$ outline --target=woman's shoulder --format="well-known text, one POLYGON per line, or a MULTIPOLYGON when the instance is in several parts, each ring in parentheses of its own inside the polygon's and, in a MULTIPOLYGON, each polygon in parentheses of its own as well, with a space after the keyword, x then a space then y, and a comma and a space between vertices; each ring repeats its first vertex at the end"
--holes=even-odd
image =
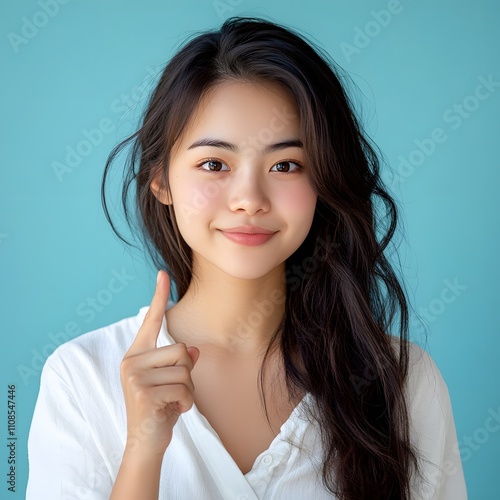
MULTIPOLYGON (((408 341, 408 369, 406 383, 406 392, 409 404, 410 411, 414 416, 428 412, 431 408, 442 416, 445 420, 449 418, 451 409, 448 387, 436 363, 430 353, 425 349, 414 342, 408 341)), ((393 336, 393 345, 398 355, 401 343, 399 338, 393 336)))
POLYGON ((115 370, 133 341, 150 306, 145 306, 140 308, 136 315, 127 317, 105 326, 89 331, 58 346, 45 362, 44 371, 53 371, 63 377, 66 373, 72 377, 78 376, 84 377, 92 373, 98 376, 104 376, 110 369, 115 370))
MULTIPOLYGON (((418 499, 429 498, 438 499, 451 498, 459 500, 466 499, 467 495, 453 413, 448 387, 436 363, 427 350, 411 341, 408 345, 409 356, 408 373, 406 383, 406 396, 407 400, 411 439, 419 457, 420 476, 412 478, 412 498, 418 499)), ((396 350, 399 351, 400 342, 397 338, 394 343, 396 350)))

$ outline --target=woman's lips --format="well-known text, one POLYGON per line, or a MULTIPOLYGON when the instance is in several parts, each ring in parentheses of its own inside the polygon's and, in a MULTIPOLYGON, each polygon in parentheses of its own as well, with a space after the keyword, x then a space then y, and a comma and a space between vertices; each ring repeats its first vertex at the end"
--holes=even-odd
POLYGON ((276 233, 265 234, 259 233, 247 233, 231 232, 227 232, 222 230, 221 232, 229 239, 237 243, 248 246, 255 246, 260 245, 266 242, 272 238, 276 233))

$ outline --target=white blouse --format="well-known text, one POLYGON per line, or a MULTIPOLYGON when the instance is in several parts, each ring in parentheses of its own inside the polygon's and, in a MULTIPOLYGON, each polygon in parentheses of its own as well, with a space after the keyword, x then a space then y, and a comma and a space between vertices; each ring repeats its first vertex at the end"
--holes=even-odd
MULTIPOLYGON (((108 500, 120 466, 126 439, 126 413, 119 373, 121 360, 131 344, 148 310, 146 305, 137 315, 80 336, 60 346, 47 360, 42 372, 40 389, 28 439, 29 475, 26 498, 30 500, 87 499, 108 500)), ((335 498, 324 488, 321 478, 321 446, 317 424, 308 420, 303 410, 305 404, 314 402, 312 394, 306 394, 282 427, 268 449, 260 454, 247 474, 242 473, 207 420, 195 406, 181 415, 174 428, 172 440, 166 451, 162 465, 160 481, 160 499, 199 500, 272 500, 318 500, 335 498)), ((428 354, 412 343, 410 373, 407 386, 413 442, 426 460, 422 461, 425 483, 414 481, 412 499, 457 500, 467 499, 467 495, 448 390, 436 366, 428 354)), ((173 344, 164 318, 157 347, 173 344)))

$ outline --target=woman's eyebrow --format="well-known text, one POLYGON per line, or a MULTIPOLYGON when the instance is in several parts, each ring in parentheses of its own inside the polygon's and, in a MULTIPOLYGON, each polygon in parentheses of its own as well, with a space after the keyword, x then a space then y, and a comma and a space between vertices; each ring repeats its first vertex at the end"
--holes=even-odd
MULTIPOLYGON (((225 141, 212 138, 204 138, 196 141, 187 148, 189 150, 197 147, 210 146, 225 149, 234 152, 238 152, 239 148, 234 144, 225 141)), ((267 145, 263 148, 263 153, 266 154, 279 150, 294 147, 302 148, 304 143, 299 139, 290 139, 267 145)), ((254 145, 259 142, 257 138, 253 138, 256 140, 250 145, 254 145)))

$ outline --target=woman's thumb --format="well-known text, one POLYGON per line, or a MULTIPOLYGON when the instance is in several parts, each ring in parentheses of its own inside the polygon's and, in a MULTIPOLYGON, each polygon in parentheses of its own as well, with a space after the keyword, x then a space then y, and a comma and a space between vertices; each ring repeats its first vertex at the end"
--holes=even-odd
POLYGON ((201 351, 197 348, 193 346, 187 348, 188 355, 189 355, 193 363, 193 367, 194 367, 199 358, 200 352, 201 351))

